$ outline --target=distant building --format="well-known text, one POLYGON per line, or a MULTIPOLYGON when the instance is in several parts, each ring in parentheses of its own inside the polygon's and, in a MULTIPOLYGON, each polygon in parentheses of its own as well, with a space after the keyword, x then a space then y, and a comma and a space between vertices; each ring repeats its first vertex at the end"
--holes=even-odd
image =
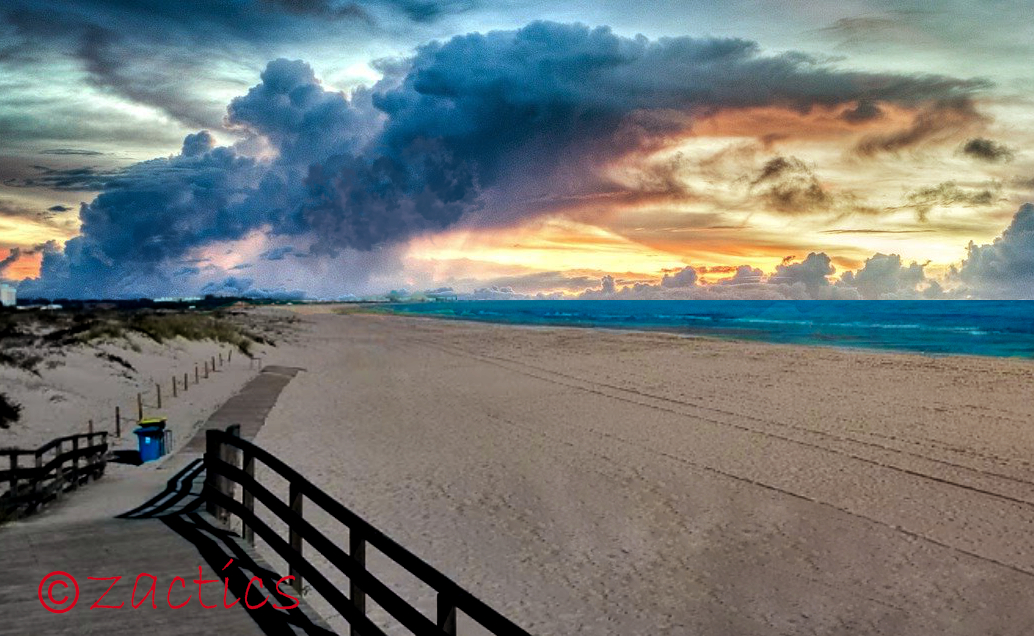
POLYGON ((16 287, 5 284, 0 284, 0 305, 5 306, 15 306, 17 301, 16 287))
POLYGON ((154 299, 154 303, 182 303, 195 302, 203 300, 201 296, 193 296, 189 297, 163 297, 154 299))

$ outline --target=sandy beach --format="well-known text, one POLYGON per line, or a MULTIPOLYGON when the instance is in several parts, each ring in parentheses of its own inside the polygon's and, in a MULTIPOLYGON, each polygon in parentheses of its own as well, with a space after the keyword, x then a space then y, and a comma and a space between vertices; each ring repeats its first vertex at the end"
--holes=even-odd
MULTIPOLYGON (((386 316, 318 314, 325 308, 308 308, 297 344, 271 350, 269 361, 306 368, 286 389, 256 440, 408 547, 535 634, 1028 634, 1034 621, 1029 589, 1034 579, 1034 481, 1030 459, 1034 445, 1033 365, 1028 361, 969 357, 936 358, 689 338, 664 334, 519 327, 386 316)), ((433 615, 433 597, 374 558, 371 567, 433 615)), ((348 533, 313 513, 330 535, 344 541, 348 533)))

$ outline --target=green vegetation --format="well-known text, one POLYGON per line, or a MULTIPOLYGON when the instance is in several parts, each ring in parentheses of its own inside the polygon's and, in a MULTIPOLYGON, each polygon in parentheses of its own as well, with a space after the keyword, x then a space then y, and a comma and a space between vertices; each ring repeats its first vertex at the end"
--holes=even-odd
POLYGON ((45 349, 61 349, 65 347, 108 341, 128 341, 131 347, 138 349, 128 337, 135 334, 160 343, 180 337, 191 341, 210 340, 234 346, 245 355, 249 355, 253 343, 274 344, 271 340, 244 327, 241 323, 246 322, 222 310, 210 312, 142 309, 132 310, 104 309, 16 312, 0 312, 0 365, 15 367, 34 373, 46 354, 45 349))
POLYGON ((0 366, 6 366, 18 368, 38 376, 40 375, 37 367, 43 360, 42 356, 26 353, 21 351, 15 350, 6 351, 0 350, 0 366))
POLYGON ((0 394, 0 429, 5 429, 9 428, 11 424, 19 420, 22 406, 9 400, 4 394, 0 394))
POLYGON ((259 337, 248 333, 219 314, 208 315, 192 313, 161 314, 155 313, 134 315, 121 326, 125 329, 140 333, 160 343, 178 337, 190 340, 210 340, 226 343, 236 347, 244 354, 249 354, 251 345, 255 341, 262 341, 259 337))

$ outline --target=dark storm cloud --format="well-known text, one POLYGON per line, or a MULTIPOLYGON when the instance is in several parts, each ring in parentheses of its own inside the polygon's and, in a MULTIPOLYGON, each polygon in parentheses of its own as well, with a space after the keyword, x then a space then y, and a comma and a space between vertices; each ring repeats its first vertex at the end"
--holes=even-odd
POLYGON ((38 173, 34 176, 25 178, 14 178, 5 180, 3 184, 10 187, 46 188, 65 191, 98 191, 111 186, 122 173, 118 171, 104 170, 89 166, 57 169, 45 166, 31 166, 38 173))
POLYGON ((87 156, 100 156, 106 153, 91 150, 70 148, 53 148, 51 149, 47 149, 40 151, 40 154, 58 155, 87 156))
POLYGON ((907 203, 902 207, 914 210, 920 221, 926 221, 930 212, 936 207, 943 207, 959 205, 969 207, 984 207, 993 205, 999 201, 1002 188, 1001 182, 990 182, 980 187, 974 188, 961 187, 955 182, 949 181, 930 187, 920 189, 907 194, 907 203))
MULTIPOLYGON (((74 288, 79 295, 114 295, 161 283, 164 260, 183 258, 192 249, 268 226, 270 234, 308 237, 310 255, 337 254, 341 249, 373 250, 460 223, 499 224, 542 212, 546 201, 620 190, 621 186, 603 178, 601 168, 638 149, 648 148, 691 126, 693 115, 729 108, 774 105, 807 112, 812 106, 888 102, 909 107, 957 102, 986 84, 937 76, 909 76, 838 71, 799 54, 763 56, 754 42, 720 39, 618 37, 608 29, 537 22, 522 29, 461 36, 420 47, 412 59, 382 64, 387 76, 380 84, 351 97, 322 88, 307 63, 275 59, 263 71, 260 83, 230 103, 225 121, 253 141, 260 138, 278 154, 272 161, 255 161, 230 148, 215 147, 205 131, 186 137, 180 155, 144 162, 112 175, 42 169, 41 177, 54 187, 81 188, 104 185, 102 194, 81 209, 82 235, 67 243, 64 256, 45 254, 41 284, 70 285, 88 277, 90 288, 74 288)), ((805 180, 799 195, 773 190, 785 206, 821 206, 823 194, 814 177, 791 166, 776 172, 805 180), (814 182, 819 194, 808 194, 814 182)), ((759 185, 778 185, 765 178, 759 185)))
POLYGON ((58 213, 70 211, 73 209, 69 207, 62 205, 55 205, 46 209, 50 212, 58 213))
POLYGON ((993 163, 1010 161, 1014 158, 1015 154, 1012 149, 1007 146, 985 138, 974 138, 969 140, 962 146, 961 151, 964 155, 984 161, 993 163))
MULTIPOLYGON (((427 0, 369 0, 362 2, 327 0, 183 0, 175 3, 162 0, 83 0, 72 3, 61 0, 7 0, 0 9, 0 26, 6 25, 14 31, 13 42, 0 42, 4 50, 38 49, 42 43, 51 54, 66 55, 79 61, 92 85, 164 112, 181 123, 192 127, 214 127, 220 124, 224 105, 195 89, 199 83, 221 79, 216 64, 239 65, 243 59, 288 45, 310 42, 316 37, 346 37, 356 26, 368 30, 377 22, 390 29, 395 22, 431 22, 446 14, 469 8, 470 3, 427 0)), ((39 61, 10 55, 8 62, 17 65, 39 61)))
POLYGON ((215 142, 210 132, 205 129, 197 133, 187 135, 184 140, 181 153, 186 157, 192 157, 204 154, 215 147, 215 142))
POLYGON ((872 156, 885 152, 897 152, 910 149, 927 142, 940 141, 965 131, 975 125, 986 121, 986 117, 977 111, 971 99, 964 97, 939 101, 916 115, 910 127, 888 134, 872 135, 861 140, 855 149, 861 156, 872 156))
POLYGON ((667 38, 656 40, 617 37, 610 29, 536 22, 520 30, 467 35, 420 48, 399 87, 374 94, 374 104, 389 116, 383 138, 392 147, 403 147, 420 138, 441 138, 456 158, 477 165, 479 181, 488 188, 502 181, 518 182, 517 170, 524 174, 523 184, 534 183, 555 191, 557 183, 586 178, 586 156, 599 163, 687 128, 689 121, 641 115, 673 111, 688 115, 730 108, 776 105, 806 112, 814 106, 886 101, 911 106, 935 102, 955 103, 987 83, 936 76, 909 76, 838 71, 797 53, 763 57, 754 42, 732 39, 667 38))
POLYGON ((759 173, 751 182, 752 189, 774 210, 790 214, 802 214, 817 211, 828 211, 836 202, 834 197, 823 188, 818 179, 809 167, 796 157, 777 157, 767 161, 759 173))
POLYGON ((246 95, 233 99, 228 106, 226 121, 232 126, 266 138, 279 152, 281 161, 293 164, 308 164, 341 153, 355 153, 372 137, 375 115, 369 103, 368 91, 361 90, 351 101, 339 92, 323 90, 309 65, 299 60, 278 59, 269 63, 261 75, 261 82, 250 89, 246 95))
POLYGON ((292 246, 282 246, 284 247, 273 248, 262 253, 259 257, 260 259, 273 261, 282 260, 289 254, 293 254, 295 250, 292 246))
POLYGON ((851 123, 859 123, 868 122, 883 117, 884 113, 874 101, 865 99, 858 102, 856 106, 844 112, 841 116, 842 119, 851 123))
POLYGON ((339 3, 328 0, 261 0, 261 4, 267 5, 280 9, 289 14, 304 16, 309 16, 327 19, 358 18, 365 20, 370 19, 367 13, 356 2, 339 3))

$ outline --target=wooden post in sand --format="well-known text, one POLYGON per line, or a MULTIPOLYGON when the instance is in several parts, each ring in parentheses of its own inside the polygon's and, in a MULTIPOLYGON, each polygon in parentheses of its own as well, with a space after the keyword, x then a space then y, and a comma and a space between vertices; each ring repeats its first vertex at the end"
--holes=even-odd
POLYGON ((204 363, 204 376, 207 380, 209 376, 209 371, 207 359, 204 363))
POLYGON ((157 408, 160 409, 162 408, 162 401, 161 388, 160 383, 156 383, 157 404, 157 408))
POLYGON ((184 376, 183 388, 184 392, 186 392, 188 388, 188 375, 185 371, 184 376))
POLYGON ((219 366, 222 367, 223 365, 223 356, 221 351, 218 356, 219 358, 219 366))
POLYGON ((177 379, 175 375, 173 375, 172 378, 172 395, 175 399, 177 396, 177 379))
POLYGON ((116 405, 115 410, 115 425, 116 437, 121 438, 121 424, 120 407, 116 405))
POLYGON ((215 372, 216 366, 215 356, 212 356, 211 361, 211 366, 212 372, 215 372))
POLYGON ((198 366, 199 365, 195 364, 195 384, 196 386, 199 382, 199 371, 198 366))
POLYGON ((89 420, 88 421, 88 433, 92 435, 94 431, 94 423, 92 419, 91 419, 89 420))
POLYGON ((142 393, 138 392, 137 397, 138 417, 138 421, 143 420, 143 410, 142 393))
POLYGON ((232 359, 232 349, 228 351, 227 356, 227 363, 229 363, 232 359))

